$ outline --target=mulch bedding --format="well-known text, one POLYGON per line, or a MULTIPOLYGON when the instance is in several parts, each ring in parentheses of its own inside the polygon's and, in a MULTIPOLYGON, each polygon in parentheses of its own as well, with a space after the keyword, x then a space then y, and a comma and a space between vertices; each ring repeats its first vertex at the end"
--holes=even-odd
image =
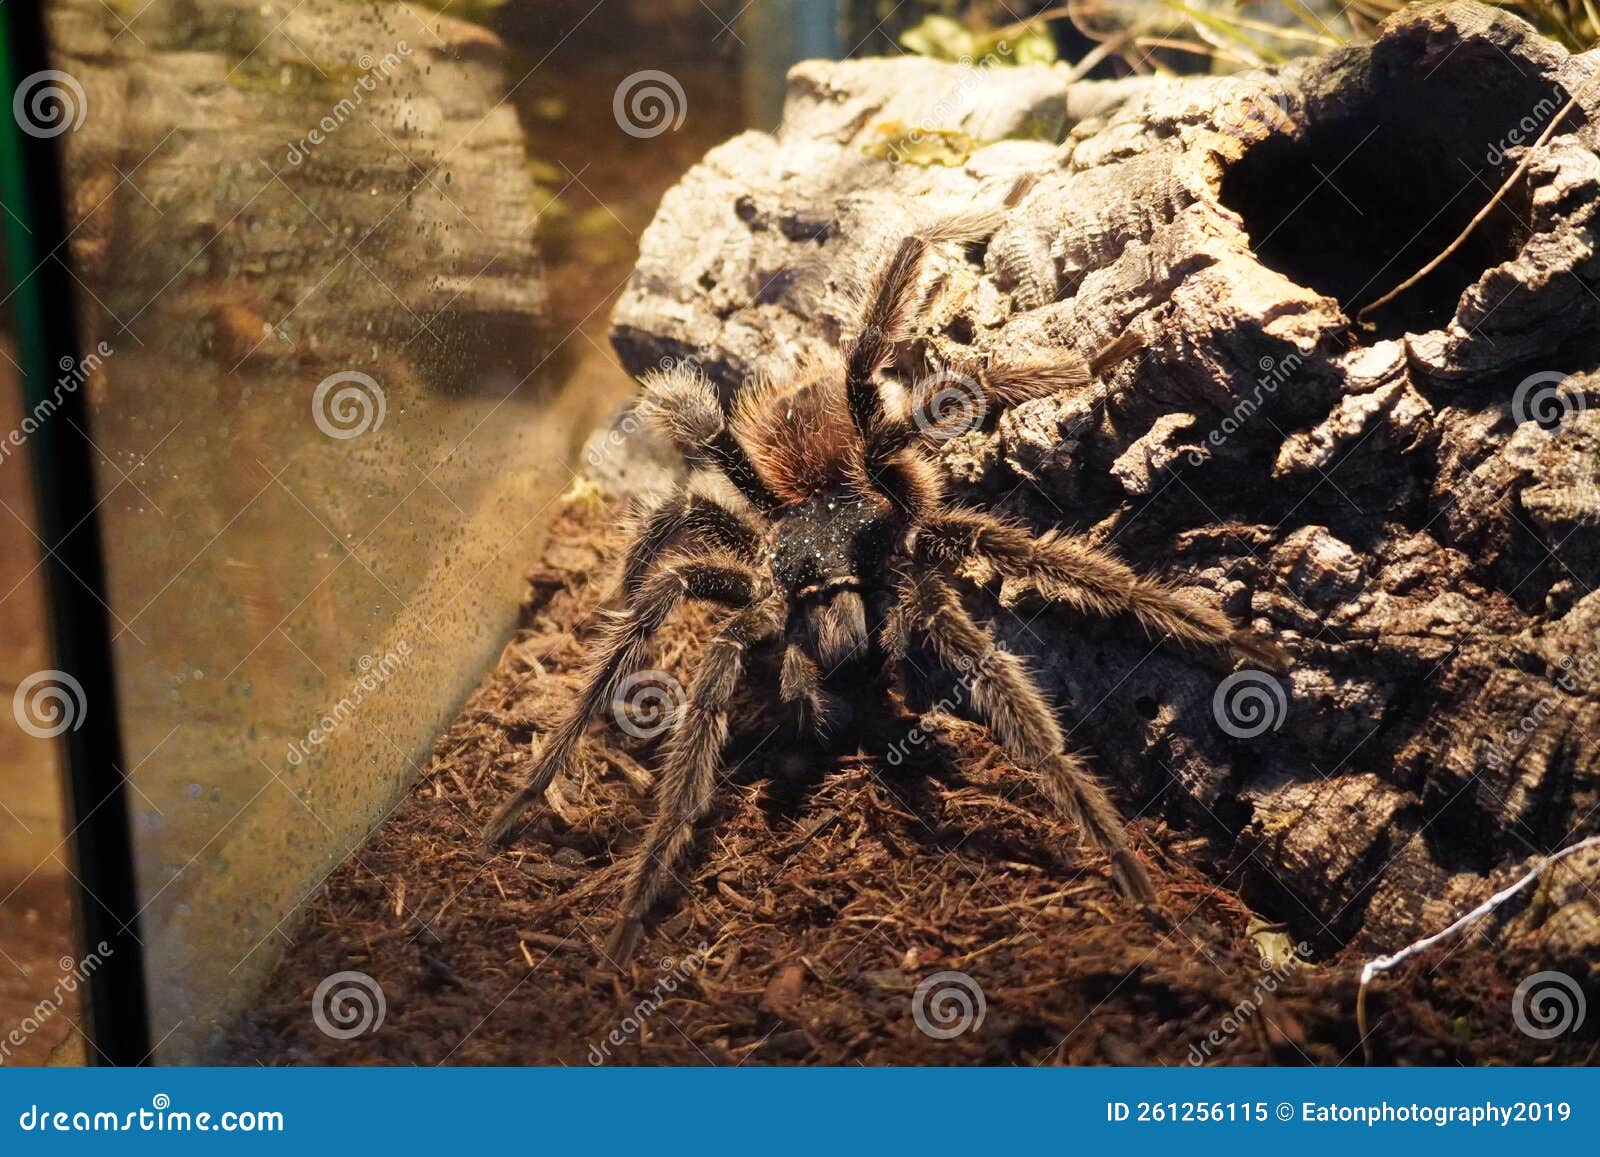
MULTIPOLYGON (((1159 886, 1159 912, 1148 918, 1118 900, 1101 859, 1055 816, 974 725, 944 718, 898 767, 857 754, 819 768, 772 726, 773 695, 755 687, 738 702, 728 776, 676 892, 661 905, 632 962, 619 971, 604 958, 625 868, 650 812, 645 788, 661 739, 635 740, 609 724, 593 729, 554 809, 542 808, 509 852, 488 854, 477 833, 526 768, 531 744, 571 704, 584 649, 612 587, 618 511, 591 498, 565 503, 542 569, 532 575, 522 628, 446 734, 406 799, 306 905, 297 935, 252 1012, 233 1032, 232 1060, 268 1064, 1306 1064, 1593 1063, 1600 1047, 1594 1023, 1554 1041, 1533 1040, 1514 1027, 1510 1004, 1518 981, 1550 963, 1521 958, 1473 932, 1373 984, 1365 1049, 1354 1016, 1360 955, 1351 950, 1268 970, 1247 908, 1198 837, 1143 817, 1130 826, 1159 886), (352 969, 375 979, 387 1005, 381 1026, 344 1040, 322 1031, 311 1006, 323 978, 352 969)), ((662 634, 656 662, 686 685, 714 614, 691 607, 662 634)))

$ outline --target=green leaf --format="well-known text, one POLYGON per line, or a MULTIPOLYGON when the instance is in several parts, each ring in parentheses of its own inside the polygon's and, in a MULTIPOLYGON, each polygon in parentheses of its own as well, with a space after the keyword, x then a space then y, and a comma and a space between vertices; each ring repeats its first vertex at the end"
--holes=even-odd
POLYGON ((983 63, 990 66, 1053 63, 1058 59, 1055 41, 1044 25, 1031 26, 1019 35, 1008 35, 1006 31, 974 32, 950 17, 934 14, 927 17, 899 37, 901 45, 911 52, 934 59, 971 64, 983 63))
POLYGON ((908 51, 931 58, 952 61, 974 56, 975 37, 958 22, 946 16, 934 14, 925 17, 923 21, 901 35, 900 42, 908 51))
POLYGON ((1047 29, 1041 27, 1032 30, 1010 41, 1009 62, 1016 65, 1055 63, 1059 58, 1055 41, 1047 29))

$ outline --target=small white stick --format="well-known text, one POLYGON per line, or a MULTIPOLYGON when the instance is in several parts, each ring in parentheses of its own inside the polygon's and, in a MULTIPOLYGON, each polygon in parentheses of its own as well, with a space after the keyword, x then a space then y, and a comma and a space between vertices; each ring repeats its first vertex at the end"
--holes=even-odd
POLYGON ((1374 958, 1363 965, 1359 980, 1357 1004, 1357 1019, 1364 1053, 1368 1052, 1365 1006, 1368 987, 1375 975, 1391 970, 1406 960, 1457 934, 1499 907, 1545 873, 1554 864, 1584 849, 1600 845, 1600 834, 1584 839, 1544 858, 1522 877, 1490 897, 1439 932, 1411 943, 1393 954, 1374 958))

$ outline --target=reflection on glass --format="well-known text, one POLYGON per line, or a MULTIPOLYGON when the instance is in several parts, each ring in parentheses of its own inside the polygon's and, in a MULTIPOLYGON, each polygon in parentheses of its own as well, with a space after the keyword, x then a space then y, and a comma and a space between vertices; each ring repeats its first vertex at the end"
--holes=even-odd
POLYGON ((72 1027, 80 1016, 77 992, 58 991, 63 961, 76 957, 68 893, 68 854, 63 842, 60 771, 50 730, 49 705, 29 689, 48 686, 39 676, 53 667, 41 625, 45 600, 29 475, 15 340, 9 310, 0 305, 0 440, 0 538, 0 837, 0 1027, 0 1064, 33 1064, 80 1058, 82 1046, 72 1027), (12 431, 19 432, 20 446, 9 441, 12 431), (20 1044, 8 1036, 15 1027, 20 1044))
POLYGON ((398 797, 438 729, 502 646, 552 501, 573 481, 568 465, 583 437, 632 388, 604 343, 606 316, 660 192, 711 142, 737 128, 736 80, 708 61, 679 73, 700 115, 666 147, 636 154, 612 113, 612 93, 632 68, 610 25, 530 4, 504 16, 515 50, 469 19, 396 3, 160 1, 137 13, 93 0, 51 0, 56 64, 79 85, 86 115, 64 139, 84 347, 97 355, 88 374, 112 599, 158 1057, 204 1058, 293 932, 293 910, 398 797))

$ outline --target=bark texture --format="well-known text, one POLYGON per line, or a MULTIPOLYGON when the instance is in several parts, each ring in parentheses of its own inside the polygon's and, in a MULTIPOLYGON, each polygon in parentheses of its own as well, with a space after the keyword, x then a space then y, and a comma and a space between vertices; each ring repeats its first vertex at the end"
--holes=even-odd
MULTIPOLYGON (((1276 636, 1296 659, 1288 677, 1222 670, 1153 643, 1125 623, 1086 623, 999 586, 989 610, 1010 644, 1034 657, 1081 744, 1129 799, 1206 833, 1216 876, 1317 942, 1389 948, 1437 928, 1553 850, 1600 829, 1600 403, 1600 261, 1595 257, 1600 91, 1592 88, 1456 256, 1362 327, 1354 314, 1436 255, 1485 204, 1600 61, 1567 53, 1515 18, 1472 3, 1407 11, 1370 45, 1244 77, 1067 84, 1063 68, 962 66, 912 59, 801 64, 791 72, 785 118, 777 134, 745 133, 710 152, 664 200, 614 318, 613 342, 630 371, 692 358, 727 392, 815 347, 851 337, 862 278, 902 234, 955 213, 1015 201, 987 246, 942 254, 928 280, 926 315, 894 370, 907 383, 944 366, 1094 353, 1128 330, 1145 344, 1097 385, 968 419, 941 451, 957 497, 1088 534, 1276 636)), ((1591 958, 1600 941, 1596 855, 1574 857, 1505 931, 1591 958)))

